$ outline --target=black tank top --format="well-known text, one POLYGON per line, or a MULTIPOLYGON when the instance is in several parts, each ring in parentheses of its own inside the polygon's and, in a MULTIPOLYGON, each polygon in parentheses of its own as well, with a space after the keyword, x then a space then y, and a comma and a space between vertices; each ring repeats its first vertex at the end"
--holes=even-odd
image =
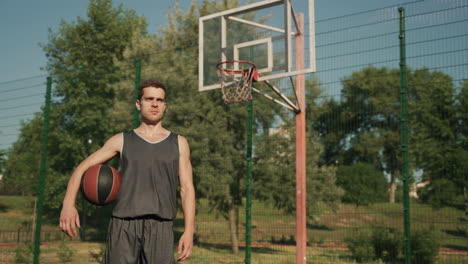
POLYGON ((171 133, 165 138, 157 142, 149 142, 139 135, 134 130, 132 131, 123 133, 123 146, 121 152, 119 171, 122 176, 122 182, 121 187, 113 212, 113 216, 121 218, 128 218, 154 215, 161 218, 171 220, 175 218, 176 214, 176 205, 178 180, 179 160, 178 135, 171 133))

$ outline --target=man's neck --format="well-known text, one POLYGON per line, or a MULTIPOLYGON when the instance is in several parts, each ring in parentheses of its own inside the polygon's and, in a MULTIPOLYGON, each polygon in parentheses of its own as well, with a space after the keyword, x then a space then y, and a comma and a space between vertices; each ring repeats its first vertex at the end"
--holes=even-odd
POLYGON ((139 127, 134 130, 140 135, 140 136, 145 138, 147 140, 152 142, 160 140, 164 138, 168 135, 169 131, 167 129, 163 128, 161 122, 159 122, 156 124, 148 124, 144 122, 142 122, 139 127))

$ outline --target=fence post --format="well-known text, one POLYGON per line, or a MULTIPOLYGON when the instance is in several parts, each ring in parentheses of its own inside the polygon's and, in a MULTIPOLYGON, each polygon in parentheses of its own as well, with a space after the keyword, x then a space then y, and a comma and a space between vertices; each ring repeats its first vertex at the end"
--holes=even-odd
POLYGON ((411 264, 410 232, 410 216, 409 193, 409 171, 408 148, 408 125, 407 114, 408 110, 407 99, 407 88, 406 65, 405 29, 405 21, 404 8, 399 8, 400 34, 399 33, 400 45, 400 96, 401 118, 401 142, 402 162, 402 166, 401 170, 403 182, 403 201, 404 223, 404 242, 405 264, 411 264))
POLYGON ((38 199, 37 208, 36 225, 35 234, 34 245, 33 264, 39 264, 40 245, 41 235, 42 213, 44 196, 45 185, 46 167, 47 147, 48 143, 49 123, 49 118, 51 98, 51 94, 52 78, 47 76, 47 85, 45 98, 44 117, 42 134, 41 153, 40 176, 39 180, 38 199))

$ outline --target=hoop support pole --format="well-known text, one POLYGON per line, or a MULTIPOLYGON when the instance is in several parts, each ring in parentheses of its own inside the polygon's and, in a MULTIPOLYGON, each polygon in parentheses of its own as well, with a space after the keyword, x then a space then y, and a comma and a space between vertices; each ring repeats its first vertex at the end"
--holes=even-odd
MULTIPOLYGON (((296 264, 306 264, 307 236, 306 201, 306 113, 305 109, 306 105, 305 94, 305 78, 304 74, 296 76, 297 107, 302 110, 296 114, 296 264)), ((300 70, 304 68, 304 39, 303 35, 296 35, 296 70, 300 70)), ((296 13, 298 26, 301 32, 303 32, 304 24, 304 17, 303 13, 296 13)))

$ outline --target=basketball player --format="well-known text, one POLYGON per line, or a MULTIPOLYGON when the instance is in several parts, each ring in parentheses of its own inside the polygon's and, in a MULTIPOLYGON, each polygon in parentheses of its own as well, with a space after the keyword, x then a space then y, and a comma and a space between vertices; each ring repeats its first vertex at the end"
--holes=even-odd
POLYGON ((136 106, 141 114, 141 125, 132 131, 115 135, 106 142, 103 147, 81 162, 70 178, 64 200, 60 218, 60 228, 72 238, 77 236, 77 227, 80 227, 79 215, 75 206, 75 202, 82 175, 89 167, 109 160, 120 153, 120 166, 119 170, 122 177, 121 188, 113 211, 108 230, 106 251, 102 264, 175 264, 173 253, 173 223, 177 210, 176 206, 177 184, 180 184, 180 192, 182 207, 184 215, 184 232, 178 243, 178 261, 183 261, 192 255, 193 243, 195 208, 195 195, 192 177, 192 169, 190 159, 189 146, 186 139, 167 130, 162 125, 162 119, 166 110, 166 89, 159 81, 149 80, 141 85, 136 106))

